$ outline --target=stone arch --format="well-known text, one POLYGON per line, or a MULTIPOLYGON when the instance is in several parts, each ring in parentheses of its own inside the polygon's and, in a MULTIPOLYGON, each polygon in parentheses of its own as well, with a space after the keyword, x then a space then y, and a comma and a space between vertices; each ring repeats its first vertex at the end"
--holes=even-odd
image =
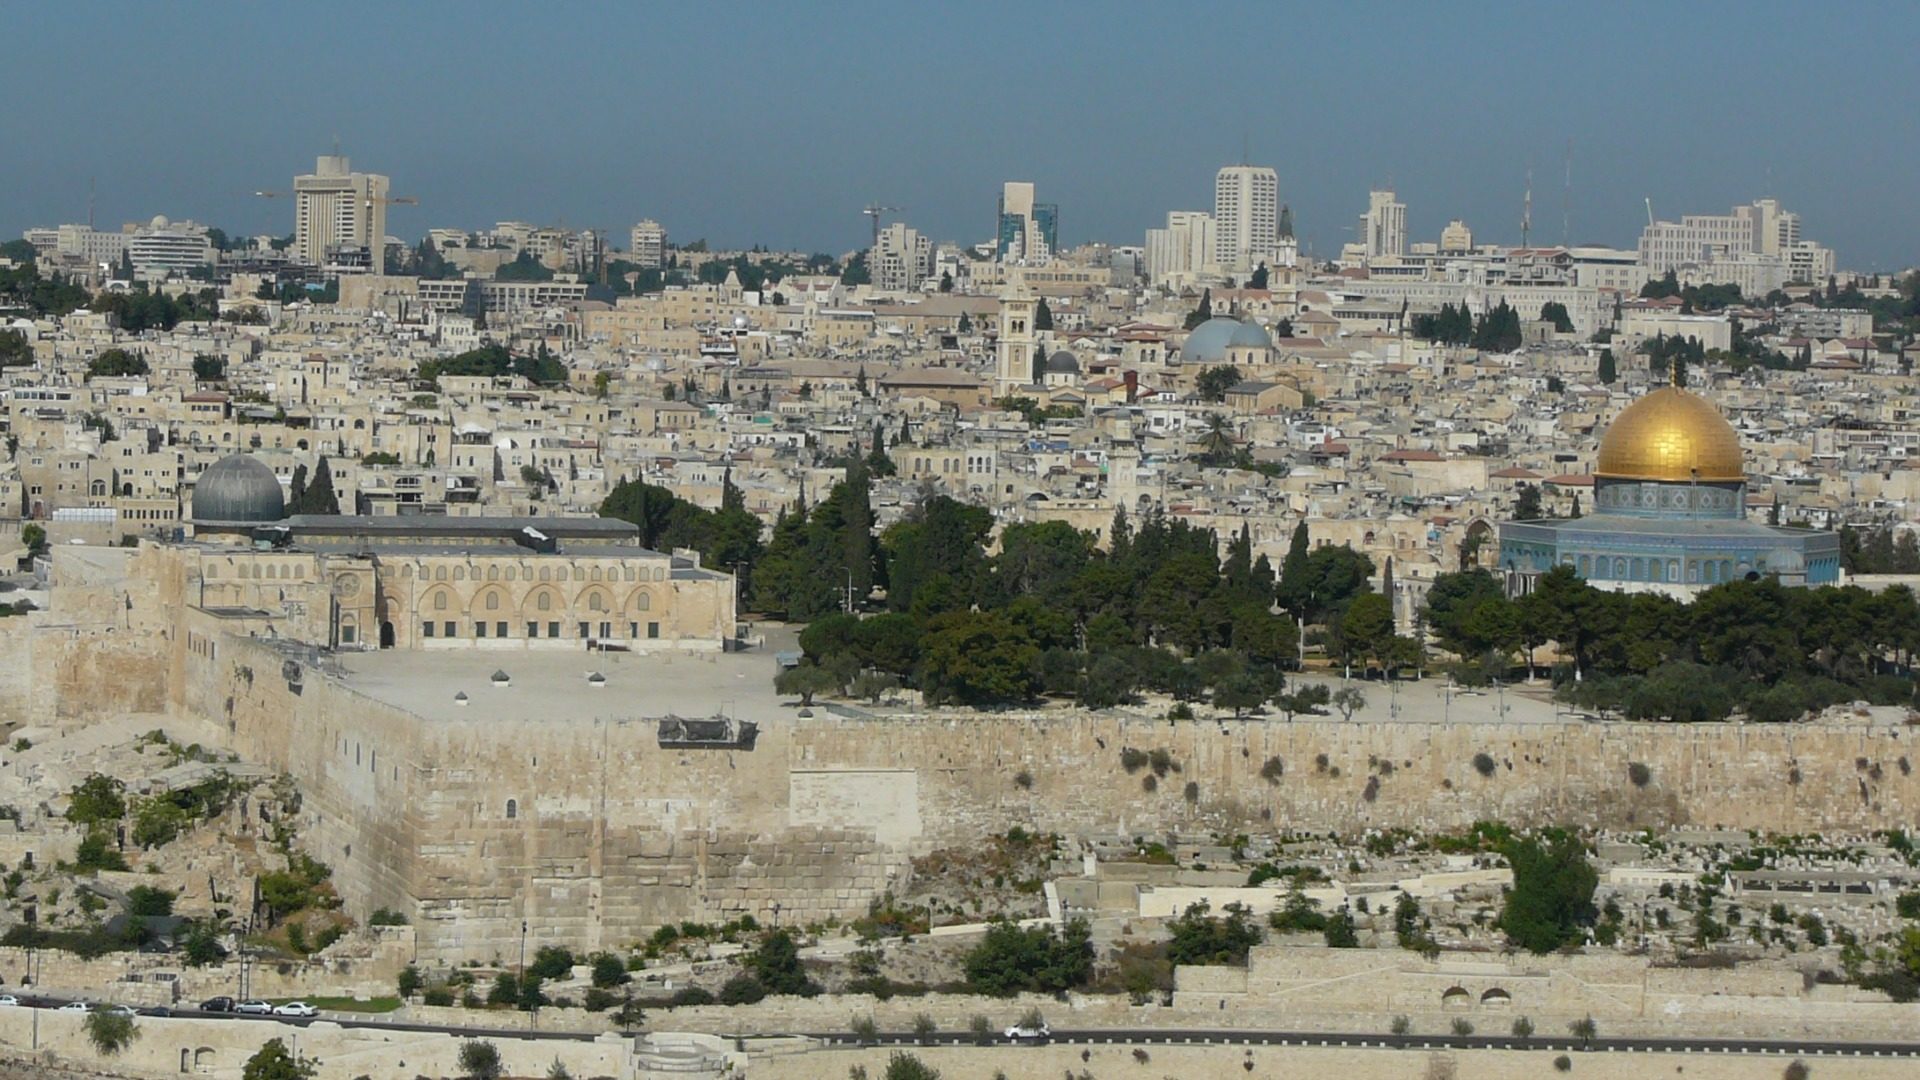
POLYGON ((490 585, 485 587, 475 596, 474 609, 492 612, 512 609, 511 597, 505 589, 498 585, 490 585))
POLYGON ((1472 1002, 1472 994, 1462 986, 1456 985, 1449 988, 1443 992, 1441 1001, 1443 1008, 1464 1008, 1470 1006, 1472 1002))
POLYGON ((603 586, 591 585, 579 592, 574 605, 575 613, 598 612, 611 612, 616 610, 613 597, 603 586))
POLYGON ((1512 1004, 1511 994, 1502 987, 1493 987, 1482 993, 1480 997, 1480 1002, 1483 1006, 1497 1008, 1505 1008, 1512 1004))
POLYGON ((527 611, 550 612, 564 610, 564 599, 559 590, 550 585, 545 585, 536 588, 529 593, 522 607, 527 611))
POLYGON ((453 589, 442 585, 431 588, 422 598, 420 610, 438 612, 457 612, 463 610, 458 597, 453 589))
POLYGON ((652 593, 643 587, 635 590, 630 596, 627 605, 627 610, 635 612, 642 612, 651 611, 653 607, 652 593))

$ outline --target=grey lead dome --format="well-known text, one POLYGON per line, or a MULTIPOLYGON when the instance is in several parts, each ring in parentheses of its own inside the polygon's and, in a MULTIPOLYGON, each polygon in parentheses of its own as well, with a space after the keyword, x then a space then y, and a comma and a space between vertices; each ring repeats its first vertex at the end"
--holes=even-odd
POLYGON ((218 461, 203 471, 194 488, 192 499, 192 519, 197 522, 222 522, 239 523, 274 522, 285 518, 284 496, 278 480, 268 466, 248 454, 233 454, 218 461))

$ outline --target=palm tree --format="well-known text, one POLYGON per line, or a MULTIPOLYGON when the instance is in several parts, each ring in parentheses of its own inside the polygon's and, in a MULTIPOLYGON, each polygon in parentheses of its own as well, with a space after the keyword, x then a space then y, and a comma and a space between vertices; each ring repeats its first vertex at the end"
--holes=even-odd
POLYGON ((1227 419, 1220 413, 1212 413, 1208 415, 1206 432, 1202 441, 1202 460, 1209 464, 1218 464, 1233 460, 1235 452, 1235 446, 1227 419))

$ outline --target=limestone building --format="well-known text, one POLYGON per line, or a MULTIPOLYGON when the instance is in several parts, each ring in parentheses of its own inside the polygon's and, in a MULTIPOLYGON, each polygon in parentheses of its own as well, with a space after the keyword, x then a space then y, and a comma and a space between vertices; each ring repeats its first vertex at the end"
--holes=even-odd
POLYGON ((731 576, 702 568, 694 555, 661 553, 640 546, 638 527, 617 519, 573 518, 311 515, 285 516, 280 484, 270 469, 250 455, 235 454, 206 469, 192 493, 192 539, 158 545, 180 590, 190 631, 211 640, 221 633, 287 639, 336 649, 508 649, 721 650, 734 631, 734 588, 731 576))
POLYGON ((1839 538, 1831 533, 1764 525, 1747 519, 1745 463, 1738 434, 1709 401, 1676 385, 1643 396, 1619 414, 1601 442, 1595 471, 1594 512, 1585 517, 1508 522, 1500 525, 1500 562, 1512 595, 1530 592, 1541 573, 1563 564, 1597 587, 1630 592, 1661 592, 1683 598, 1719 583, 1772 576, 1789 585, 1827 585, 1839 580, 1839 538))

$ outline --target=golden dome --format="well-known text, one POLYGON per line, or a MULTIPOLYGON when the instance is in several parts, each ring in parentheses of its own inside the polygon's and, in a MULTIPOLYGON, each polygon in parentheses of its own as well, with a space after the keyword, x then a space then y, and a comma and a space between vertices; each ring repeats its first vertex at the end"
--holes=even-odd
POLYGON ((1595 475, 1602 478, 1683 482, 1693 481, 1716 482, 1745 481, 1744 458, 1737 432, 1709 401, 1680 387, 1668 386, 1647 394, 1627 407, 1614 421, 1601 442, 1595 475))

